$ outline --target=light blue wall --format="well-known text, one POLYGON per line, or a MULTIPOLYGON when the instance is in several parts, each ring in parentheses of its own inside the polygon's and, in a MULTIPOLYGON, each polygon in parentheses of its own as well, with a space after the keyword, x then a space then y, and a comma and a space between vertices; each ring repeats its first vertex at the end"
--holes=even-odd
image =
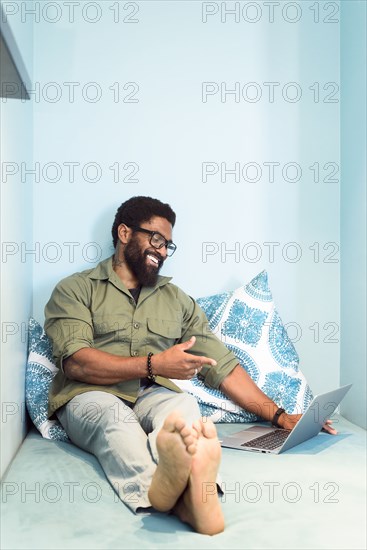
MULTIPOLYGON (((112 3, 103 2, 100 20, 93 25, 85 20, 99 14, 90 12, 83 20, 81 8, 75 10, 75 20, 71 23, 65 10, 57 24, 41 20, 35 31, 35 80, 40 83, 40 93, 35 108, 35 159, 48 174, 34 185, 34 239, 39 245, 39 256, 34 264, 34 315, 43 320, 43 307, 58 279, 92 265, 96 250, 90 243, 96 242, 103 258, 110 253, 110 229, 115 211, 121 202, 135 194, 148 194, 171 203, 179 218, 173 235, 180 249, 164 268, 184 290, 196 297, 239 286, 266 267, 271 285, 283 321, 291 324, 290 333, 300 354, 302 367, 315 391, 328 390, 339 384, 339 173, 334 176, 335 181, 324 181, 340 163, 339 150, 339 14, 324 21, 330 10, 320 8, 319 21, 315 12, 301 2, 299 21, 296 11, 275 11, 273 23, 265 7, 258 22, 250 23, 241 15, 238 23, 232 15, 221 23, 220 4, 216 2, 219 12, 203 19, 201 2, 140 2, 135 24, 123 21, 133 9, 122 10, 119 23, 113 23, 112 3), (223 183, 218 172, 202 182, 202 165, 211 161, 213 170, 224 161, 229 169, 235 164, 258 163, 263 173, 259 181, 251 182, 229 175, 223 183), (217 93, 202 100, 202 82, 224 83, 229 91, 237 81, 247 100, 217 93), (109 166, 136 162, 139 168, 134 181, 120 181, 133 169, 128 165, 117 183, 109 166), (82 167, 91 162, 100 164, 101 180, 93 182, 83 180, 82 167), (103 96, 94 104, 81 94, 95 91, 88 83, 95 82, 103 96), (296 163, 303 173, 298 182, 285 181, 281 171, 288 166, 287 179, 295 178, 295 170, 287 163, 296 163), (265 163, 278 162, 274 181, 270 181, 265 163), (76 82, 74 103, 69 102, 67 82, 76 82), (80 162, 71 181, 65 163, 80 162), (120 82, 120 100, 115 104, 111 86, 120 82), (133 103, 125 102, 136 87, 129 82, 140 86, 133 103), (274 82, 274 102, 269 98, 270 82, 274 82), (62 93, 58 101, 52 102, 52 92, 62 93), (60 165, 60 172, 52 171, 51 161, 60 165), (241 251, 237 256, 227 252, 236 247, 241 251), (251 101, 256 92, 262 94, 258 102, 251 101), (295 92, 302 94, 299 100, 292 102, 295 92), (318 165, 320 174, 318 183, 314 172, 318 165), (270 246, 275 246, 274 260, 270 254, 270 246), (209 247, 217 253, 203 254, 209 247), (294 254, 302 255, 293 263, 294 254)), ((254 177, 254 169, 249 169, 249 179, 254 177)), ((247 20, 257 15, 250 11, 247 20)), ((95 175, 90 167, 89 180, 95 175)))
POLYGON ((343 403, 342 410, 344 417, 366 428, 366 270, 366 95, 366 3, 363 1, 343 3, 342 10, 341 41, 341 79, 342 91, 341 114, 341 151, 342 173, 341 202, 341 329, 341 383, 354 382, 353 394, 348 395, 343 403))
MULTIPOLYGON (((110 228, 117 205, 134 194, 149 194, 170 202, 179 215, 174 235, 180 249, 164 270, 181 286, 195 297, 239 286, 266 267, 277 305, 301 356, 303 370, 316 392, 353 380, 355 386, 345 402, 343 414, 365 427, 365 312, 361 306, 365 301, 365 136, 359 122, 365 119, 365 80, 360 68, 365 66, 365 3, 342 2, 342 26, 337 21, 341 15, 331 11, 340 4, 319 2, 319 14, 304 5, 298 22, 290 23, 296 12, 276 12, 272 23, 265 8, 256 24, 230 15, 221 23, 221 3, 211 4, 219 10, 204 22, 201 2, 140 2, 134 15, 134 4, 120 3, 119 21, 114 24, 113 2, 103 2, 100 21, 92 23, 95 12, 76 8, 73 21, 63 2, 59 12, 40 12, 40 17, 24 12, 33 2, 7 3, 20 8, 7 18, 31 78, 35 58, 33 103, 10 100, 1 103, 2 162, 14 162, 19 171, 1 182, 1 237, 3 244, 1 283, 2 310, 1 382, 3 407, 1 468, 3 472, 24 436, 24 374, 26 350, 25 327, 33 305, 34 315, 42 322, 44 305, 57 281, 67 274, 94 265, 97 258, 110 254, 110 228), (220 179, 220 162, 232 169, 236 164, 257 163, 263 171, 259 181, 251 182, 228 175, 220 179), (221 102, 220 85, 232 90, 238 81, 241 92, 249 81, 248 100, 257 89, 262 95, 258 103, 228 95, 221 102), (285 181, 280 170, 290 162, 302 168, 302 177, 296 182, 285 181), (339 233, 342 250, 341 277, 341 311, 342 321, 341 372, 339 368, 339 233), (202 82, 218 83, 219 91, 202 101, 202 82), (272 182, 264 162, 281 163, 272 182), (342 187, 339 191, 339 174, 331 175, 340 163, 339 144, 342 156, 342 187), (289 260, 295 249, 290 243, 296 243, 303 256, 296 263, 289 260), (203 181, 202 172, 205 161, 216 172, 203 181), (292 104, 290 98, 295 89, 290 83, 296 82, 302 98, 292 104), (86 163, 97 163, 102 176, 93 183, 93 166, 86 163), (274 101, 269 101, 268 82, 276 82, 274 101), (339 91, 332 95, 341 78, 343 94, 339 117, 339 91), (120 181, 115 181, 111 166, 120 163, 120 181), (70 101, 68 81, 75 83, 75 102, 70 101), (103 93, 100 101, 93 102, 94 85, 103 93), (68 176, 71 162, 76 162, 74 181, 68 176), (273 260, 268 243, 276 243, 273 260), (61 97, 54 102, 52 93, 61 91, 61 97), (320 181, 316 181, 315 168, 320 167, 320 181), (119 82, 119 102, 113 101, 119 82), (26 171, 40 170, 40 178, 26 171), (341 55, 339 59, 339 30, 341 34, 341 55), (57 24, 50 21, 60 15, 57 24)), ((290 165, 288 175, 295 175, 290 165)))
MULTIPOLYGON (((32 271, 33 263, 30 258, 22 257, 22 249, 32 247, 32 182, 24 183, 21 179, 21 163, 31 164, 33 149, 33 114, 31 101, 23 102, 17 99, 0 99, 1 123, 1 222, 0 230, 2 247, 1 268, 1 349, 0 353, 1 361, 0 379, 1 393, 1 437, 0 478, 15 454, 25 435, 27 427, 25 408, 24 386, 27 344, 27 331, 28 319, 32 312, 32 271)), ((32 43, 33 28, 31 22, 22 22, 20 18, 9 16, 8 23, 15 39, 24 64, 30 77, 32 77, 33 48, 32 43)))

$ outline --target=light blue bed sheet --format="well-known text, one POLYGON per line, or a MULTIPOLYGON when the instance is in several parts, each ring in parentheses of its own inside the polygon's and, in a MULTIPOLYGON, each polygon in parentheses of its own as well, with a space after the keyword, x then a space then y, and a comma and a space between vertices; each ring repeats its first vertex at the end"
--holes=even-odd
MULTIPOLYGON (((267 455, 223 449, 221 472, 225 493, 222 502, 226 523, 225 532, 213 537, 196 534, 172 515, 158 514, 135 516, 116 498, 95 458, 70 444, 45 440, 35 430, 31 430, 5 476, 2 488, 1 517, 1 546, 3 550, 18 549, 143 549, 147 548, 204 549, 366 549, 366 431, 337 416, 334 421, 340 434, 335 437, 322 433, 315 438, 281 455, 267 455)), ((230 424, 218 426, 219 435, 232 433, 244 426, 230 424)))

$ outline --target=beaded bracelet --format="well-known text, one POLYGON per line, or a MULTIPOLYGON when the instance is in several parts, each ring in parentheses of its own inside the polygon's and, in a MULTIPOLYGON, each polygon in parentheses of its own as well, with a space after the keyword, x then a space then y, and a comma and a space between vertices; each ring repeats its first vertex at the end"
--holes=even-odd
POLYGON ((151 353, 150 351, 147 356, 147 361, 148 379, 151 380, 153 382, 155 382, 156 377, 153 373, 151 362, 151 358, 153 355, 152 351, 151 353))

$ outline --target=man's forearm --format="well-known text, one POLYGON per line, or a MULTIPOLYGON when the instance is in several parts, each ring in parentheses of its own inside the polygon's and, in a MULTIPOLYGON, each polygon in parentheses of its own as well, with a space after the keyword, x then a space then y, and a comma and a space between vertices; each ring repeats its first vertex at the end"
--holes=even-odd
POLYGON ((147 362, 146 357, 123 357, 112 354, 93 348, 82 348, 64 361, 64 371, 67 377, 71 379, 90 384, 103 385, 109 385, 118 383, 124 381, 140 378, 147 376, 147 362))
MULTIPOLYGON (((247 373, 240 365, 237 365, 223 381, 219 389, 227 395, 230 399, 243 408, 269 421, 273 419, 275 413, 279 407, 271 399, 264 394, 247 373)), ((282 414, 279 418, 279 424, 282 425, 282 414)))
MULTIPOLYGON (((79 350, 73 354, 64 361, 64 372, 68 378, 82 382, 99 385, 111 385, 124 381, 148 377, 147 356, 133 357, 123 357, 92 348, 87 347, 79 350)), ((167 378, 188 380, 192 378, 201 368, 205 364, 216 366, 216 361, 208 357, 190 354, 189 350, 195 344, 195 336, 187 341, 173 346, 161 352, 154 354, 150 361, 152 374, 167 378)))

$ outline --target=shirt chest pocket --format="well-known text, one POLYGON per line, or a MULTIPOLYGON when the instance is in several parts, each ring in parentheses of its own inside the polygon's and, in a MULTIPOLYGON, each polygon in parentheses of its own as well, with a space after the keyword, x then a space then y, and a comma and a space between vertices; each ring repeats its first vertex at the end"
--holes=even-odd
POLYGON ((175 320, 169 320, 154 318, 147 318, 147 345, 152 345, 156 348, 163 350, 175 344, 181 337, 181 323, 175 320))
MULTIPOLYGON (((121 343, 128 342, 131 331, 131 320, 130 322, 122 315, 110 315, 106 316, 96 315, 93 319, 94 341, 95 347, 99 348, 103 346, 104 349, 105 346, 112 347, 117 344, 121 343)), ((106 351, 113 352, 112 348, 106 351)))

